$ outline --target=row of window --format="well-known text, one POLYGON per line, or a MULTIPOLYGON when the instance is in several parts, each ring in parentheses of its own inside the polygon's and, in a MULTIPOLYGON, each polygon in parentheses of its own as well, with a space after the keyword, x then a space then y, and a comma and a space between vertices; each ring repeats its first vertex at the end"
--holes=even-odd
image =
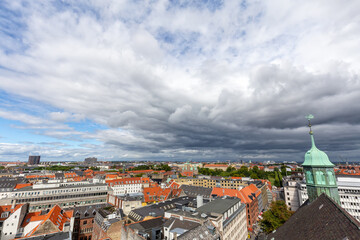
POLYGON ((48 201, 61 199, 76 198, 88 197, 95 196, 107 195, 107 192, 99 192, 98 193, 76 194, 78 195, 65 195, 46 197, 31 198, 21 199, 17 199, 16 202, 17 203, 36 202, 41 201, 48 201))
POLYGON ((59 194, 75 192, 95 191, 97 191, 106 190, 106 186, 103 187, 90 187, 82 188, 64 189, 51 190, 39 191, 23 192, 15 193, 14 196, 17 197, 36 196, 43 195, 48 195, 59 194))
MULTIPOLYGON (((106 202, 106 199, 97 199, 95 200, 86 201, 76 202, 69 202, 58 204, 56 204, 60 206, 61 207, 65 207, 77 205, 95 204, 99 203, 106 202)), ((49 209, 55 206, 55 204, 48 204, 44 205, 30 206, 29 210, 34 210, 49 209)))

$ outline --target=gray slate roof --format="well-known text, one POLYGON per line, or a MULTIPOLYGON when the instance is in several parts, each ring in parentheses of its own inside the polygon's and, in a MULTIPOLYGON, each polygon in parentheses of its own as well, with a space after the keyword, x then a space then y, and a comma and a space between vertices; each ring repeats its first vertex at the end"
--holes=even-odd
POLYGON ((145 231, 150 230, 154 228, 162 228, 162 225, 163 227, 165 220, 161 217, 157 217, 159 218, 156 218, 148 220, 135 223, 128 225, 129 228, 136 229, 140 231, 145 231))
POLYGON ((288 221, 274 232, 267 236, 267 240, 283 240, 287 239, 298 240, 308 239, 325 240, 360 240, 360 223, 336 203, 326 195, 324 193, 311 203, 305 202, 288 221))
POLYGON ((191 197, 178 197, 180 198, 176 198, 169 200, 168 200, 154 204, 132 210, 129 214, 129 218, 136 222, 138 221, 142 221, 146 216, 154 216, 152 217, 164 216, 164 212, 168 210, 176 208, 180 208, 183 206, 196 206, 196 199, 191 197))
POLYGON ((200 225, 188 231, 181 235, 176 239, 181 240, 191 240, 195 239, 204 240, 215 240, 220 239, 220 234, 217 230, 210 222, 209 220, 202 225, 200 225))
POLYGON ((224 214, 226 211, 239 202, 241 202, 240 199, 236 198, 219 198, 206 204, 196 209, 197 212, 203 213, 207 214, 212 213, 224 214))
POLYGON ((23 238, 20 239, 24 240, 22 239, 33 240, 71 240, 71 236, 69 232, 58 232, 57 233, 47 234, 38 236, 23 238))
POLYGON ((179 187, 183 190, 186 195, 191 197, 195 197, 199 195, 204 197, 205 198, 210 198, 211 192, 212 192, 212 188, 201 187, 199 186, 181 185, 183 186, 179 187))

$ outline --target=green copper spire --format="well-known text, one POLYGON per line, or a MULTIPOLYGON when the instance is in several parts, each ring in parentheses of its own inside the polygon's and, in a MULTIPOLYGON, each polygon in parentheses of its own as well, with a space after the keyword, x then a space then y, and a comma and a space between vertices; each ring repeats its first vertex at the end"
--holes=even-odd
POLYGON ((305 160, 303 164, 303 166, 313 166, 322 167, 320 166, 329 167, 334 167, 335 165, 331 163, 326 153, 320 150, 316 147, 312 129, 311 128, 311 124, 310 120, 314 118, 314 116, 310 114, 305 118, 307 118, 309 123, 308 125, 310 129, 309 133, 311 138, 311 142, 312 144, 311 148, 305 155, 305 160))
POLYGON ((308 119, 310 131, 309 133, 311 138, 311 149, 305 153, 305 160, 302 165, 304 169, 308 195, 310 202, 314 200, 323 193, 327 194, 330 197, 335 201, 340 204, 339 197, 335 175, 334 168, 334 164, 331 163, 327 155, 316 147, 310 120, 314 118, 313 114, 306 117, 308 119))

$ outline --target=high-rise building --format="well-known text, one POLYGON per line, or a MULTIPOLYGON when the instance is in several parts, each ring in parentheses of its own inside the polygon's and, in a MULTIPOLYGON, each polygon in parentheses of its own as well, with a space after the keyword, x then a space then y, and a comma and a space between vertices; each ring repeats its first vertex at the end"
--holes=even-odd
POLYGON ((30 165, 36 165, 40 163, 40 156, 29 156, 28 163, 30 165))
POLYGON ((308 195, 311 202, 313 201, 323 193, 327 194, 331 198, 340 205, 338 189, 334 171, 334 164, 330 162, 330 161, 327 155, 316 147, 310 121, 314 117, 311 115, 307 116, 309 123, 310 131, 309 133, 311 137, 312 146, 310 150, 305 154, 305 160, 302 165, 304 169, 305 176, 308 195))
POLYGON ((85 158, 84 162, 87 164, 92 164, 97 163, 97 158, 93 157, 88 157, 90 158, 85 158))

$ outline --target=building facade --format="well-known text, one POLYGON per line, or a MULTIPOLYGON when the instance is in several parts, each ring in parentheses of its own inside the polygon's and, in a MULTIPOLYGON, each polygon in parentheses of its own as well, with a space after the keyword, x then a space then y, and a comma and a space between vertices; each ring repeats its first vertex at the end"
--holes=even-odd
POLYGON ((196 212, 199 212, 201 214, 206 214, 214 225, 219 231, 223 237, 223 239, 232 240, 245 240, 248 234, 247 230, 246 217, 246 209, 245 205, 241 203, 240 199, 236 198, 231 198, 223 197, 210 202, 196 209, 196 212))
POLYGON ((40 163, 40 156, 29 156, 28 160, 28 164, 31 165, 36 165, 40 163))
POLYGON ((108 191, 108 186, 105 184, 93 184, 91 183, 75 185, 56 183, 54 184, 37 184, 32 186, 28 186, 20 189, 15 189, 12 191, 7 193, 3 197, 11 202, 14 206, 19 204, 30 203, 29 211, 33 212, 34 211, 50 209, 57 205, 61 207, 67 207, 98 204, 106 202, 108 191))

